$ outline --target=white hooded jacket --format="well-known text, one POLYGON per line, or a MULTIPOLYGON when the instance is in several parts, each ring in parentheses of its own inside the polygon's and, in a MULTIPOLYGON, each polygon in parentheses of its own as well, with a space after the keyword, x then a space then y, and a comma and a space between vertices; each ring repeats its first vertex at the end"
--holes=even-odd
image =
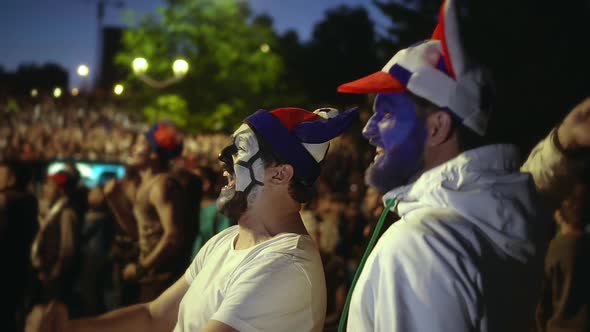
POLYGON ((540 203, 530 174, 519 172, 520 162, 516 148, 508 145, 491 145, 468 151, 445 163, 424 173, 412 184, 398 188, 386 194, 384 200, 395 198, 398 203, 394 209, 401 218, 383 234, 368 259, 354 290, 348 320, 348 331, 526 331, 531 325, 541 277, 543 256, 547 239, 549 215, 540 203))

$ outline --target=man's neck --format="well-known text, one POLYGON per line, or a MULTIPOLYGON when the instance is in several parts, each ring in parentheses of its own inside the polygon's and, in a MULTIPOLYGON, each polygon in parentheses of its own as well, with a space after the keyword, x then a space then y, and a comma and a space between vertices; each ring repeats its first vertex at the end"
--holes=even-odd
POLYGON ((150 179, 159 174, 163 173, 164 171, 163 169, 154 165, 149 165, 144 168, 140 170, 139 169, 139 174, 142 181, 143 182, 144 182, 150 179))
POLYGON ((424 155, 424 167, 422 172, 425 172, 438 166, 443 164, 452 159, 453 159, 462 153, 460 149, 457 141, 456 134, 455 134, 445 142, 435 147, 431 147, 426 149, 424 155))
MULTIPOLYGON (((238 222, 240 229, 239 235, 235 247, 237 249, 245 249, 265 241, 276 236, 284 233, 307 234, 299 213, 299 205, 292 205, 291 208, 275 209, 270 208, 262 209, 251 208, 243 214, 238 222)), ((285 204, 284 207, 289 204, 285 204)))

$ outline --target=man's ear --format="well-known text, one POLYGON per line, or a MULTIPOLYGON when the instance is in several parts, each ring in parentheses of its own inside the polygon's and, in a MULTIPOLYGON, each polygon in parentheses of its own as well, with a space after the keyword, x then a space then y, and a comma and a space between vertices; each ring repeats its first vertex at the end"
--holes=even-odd
POLYGON ((271 168, 270 181, 271 183, 276 185, 289 184, 291 180, 294 176, 294 170, 292 166, 288 164, 280 164, 282 165, 275 166, 271 168))
POLYGON ((431 147, 438 146, 446 142, 451 136, 453 129, 453 124, 451 115, 447 112, 443 111, 436 111, 428 116, 426 121, 427 133, 427 137, 426 144, 431 147))

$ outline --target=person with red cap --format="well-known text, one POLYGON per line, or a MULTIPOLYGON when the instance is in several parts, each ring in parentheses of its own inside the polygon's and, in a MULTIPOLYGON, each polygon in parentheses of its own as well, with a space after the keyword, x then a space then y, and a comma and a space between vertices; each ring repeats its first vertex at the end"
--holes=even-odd
POLYGON ((223 164, 228 184, 223 188, 217 201, 219 209, 237 224, 224 230, 213 237, 203 246, 182 277, 154 301, 121 309, 93 319, 69 321, 63 306, 37 307, 28 318, 31 332, 36 324, 40 329, 66 331, 177 331, 322 331, 326 311, 326 294, 325 279, 319 251, 305 228, 299 213, 301 206, 311 198, 312 187, 320 173, 320 163, 326 156, 330 140, 346 130, 359 116, 356 108, 340 113, 334 109, 322 109, 312 112, 297 108, 281 108, 270 111, 261 110, 248 117, 232 136, 232 143, 221 151, 219 158, 223 164))
POLYGON ((41 297, 42 301, 56 300, 63 301, 70 307, 74 306, 72 283, 75 277, 76 262, 78 254, 79 240, 79 230, 81 226, 82 217, 78 214, 79 209, 75 206, 73 197, 76 191, 78 178, 71 172, 63 170, 48 175, 44 187, 42 199, 48 209, 39 215, 39 229, 34 239, 31 251, 31 261, 41 285, 41 297))
POLYGON ((486 135, 493 97, 492 83, 486 70, 464 54, 459 38, 458 1, 447 0, 441 8, 438 25, 431 39, 413 45, 398 52, 379 72, 340 86, 338 91, 348 93, 375 93, 374 112, 362 133, 376 149, 376 157, 366 172, 367 183, 385 194, 386 213, 391 210, 400 217, 376 242, 382 219, 357 272, 341 321, 340 330, 359 331, 525 331, 532 328, 550 222, 550 217, 545 208, 559 192, 558 183, 568 183, 577 168, 576 162, 562 152, 590 144, 589 102, 572 112, 557 130, 539 144, 521 169, 517 149, 512 145, 490 144, 486 135))

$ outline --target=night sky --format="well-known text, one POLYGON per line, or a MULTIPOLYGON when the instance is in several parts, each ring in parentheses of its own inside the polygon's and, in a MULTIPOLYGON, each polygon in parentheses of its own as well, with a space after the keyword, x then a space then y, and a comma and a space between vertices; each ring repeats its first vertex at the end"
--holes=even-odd
MULTIPOLYGON (((70 71, 70 87, 79 86, 79 79, 75 72, 78 64, 86 64, 90 66, 92 80, 98 57, 98 25, 96 0, 0 0, 0 65, 6 70, 15 70, 20 63, 36 63, 41 64, 49 62, 58 63, 70 71)), ((386 23, 376 8, 371 4, 371 0, 250 0, 254 13, 267 13, 273 17, 275 27, 280 34, 288 29, 296 29, 303 40, 309 38, 314 24, 323 18, 325 9, 341 5, 363 5, 368 8, 372 18, 377 21, 378 30, 383 30, 386 23)), ((158 0, 124 0, 125 8, 142 13, 152 13, 165 2, 158 0)), ((123 25, 120 9, 111 6, 107 7, 104 25, 123 25)))

